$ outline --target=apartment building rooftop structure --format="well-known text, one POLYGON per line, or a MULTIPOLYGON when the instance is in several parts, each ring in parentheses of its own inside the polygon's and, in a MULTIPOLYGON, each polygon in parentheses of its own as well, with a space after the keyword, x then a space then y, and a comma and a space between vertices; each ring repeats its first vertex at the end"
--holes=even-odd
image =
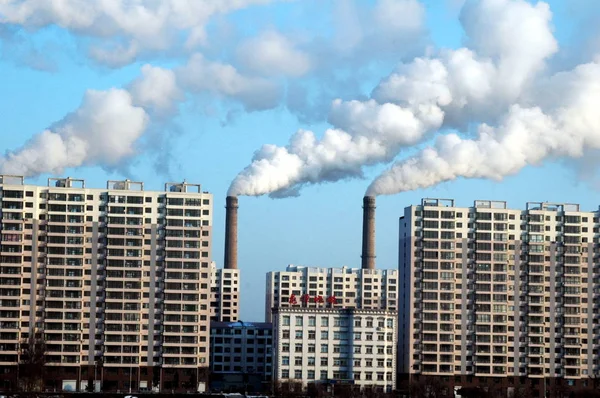
POLYGON ((21 176, 1 175, 0 180, 0 203, 2 210, 0 256, 0 366, 4 371, 0 377, 0 387, 14 388, 11 369, 15 367, 21 354, 20 343, 32 336, 44 338, 46 346, 46 387, 61 390, 61 381, 68 380, 78 386, 100 376, 104 382, 103 389, 149 388, 155 377, 165 386, 173 387, 173 379, 198 381, 199 370, 208 367, 209 297, 212 220, 212 194, 201 191, 200 185, 186 183, 166 183, 164 192, 144 191, 144 183, 127 180, 107 182, 106 189, 86 188, 84 179, 50 178, 47 186, 27 185, 21 176))
POLYGON ((423 199, 420 205, 406 207, 400 220, 399 265, 402 292, 399 323, 406 326, 399 331, 399 372, 411 375, 443 376, 458 385, 501 379, 504 387, 515 389, 513 381, 526 379, 540 396, 549 385, 561 379, 569 386, 585 387, 589 378, 599 374, 598 341, 599 331, 595 319, 598 264, 599 212, 582 212, 577 204, 527 202, 525 209, 509 209, 504 201, 476 200, 472 207, 456 207, 452 199, 423 199))

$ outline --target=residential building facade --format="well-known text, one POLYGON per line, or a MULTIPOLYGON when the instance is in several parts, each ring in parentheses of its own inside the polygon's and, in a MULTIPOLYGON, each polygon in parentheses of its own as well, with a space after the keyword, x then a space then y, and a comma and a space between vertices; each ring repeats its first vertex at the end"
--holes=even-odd
POLYGON ((391 392, 396 386, 396 364, 397 312, 393 310, 377 309, 310 307, 297 307, 281 307, 273 309, 274 343, 274 379, 279 382, 301 382, 303 386, 315 385, 348 384, 359 390, 367 387, 384 392, 391 392))
POLYGON ((45 387, 60 390, 64 380, 75 381, 77 388, 88 381, 102 379, 104 389, 149 389, 158 384, 172 388, 174 381, 196 384, 209 361, 210 273, 212 226, 212 194, 201 191, 199 184, 167 183, 163 192, 144 191, 143 183, 128 181, 108 181, 106 189, 86 189, 84 181, 70 178, 48 179, 48 186, 26 185, 20 176, 0 176, 0 205, 2 212, 0 251, 0 387, 14 387, 12 378, 21 354, 20 343, 34 336, 45 341, 47 366, 45 387))
POLYGON ((460 384, 479 382, 487 378, 503 378, 513 380, 531 380, 537 395, 547 389, 546 384, 558 379, 571 386, 586 386, 590 378, 598 377, 600 368, 599 355, 598 305, 599 239, 599 212, 582 212, 576 204, 528 203, 524 209, 508 209, 506 202, 477 200, 472 207, 456 207, 451 199, 423 199, 420 205, 406 207, 399 223, 399 267, 402 297, 399 312, 399 323, 404 326, 399 332, 399 372, 411 375, 443 376, 460 384))
POLYGON ((211 387, 212 391, 235 392, 261 392, 270 390, 273 370, 272 357, 273 338, 272 333, 272 324, 260 322, 213 322, 211 324, 211 358, 210 362, 211 378, 211 387))
POLYGON ((237 322, 239 315, 240 287, 240 270, 236 269, 221 269, 216 267, 216 262, 211 262, 211 300, 210 304, 211 316, 211 321, 222 322, 237 322))

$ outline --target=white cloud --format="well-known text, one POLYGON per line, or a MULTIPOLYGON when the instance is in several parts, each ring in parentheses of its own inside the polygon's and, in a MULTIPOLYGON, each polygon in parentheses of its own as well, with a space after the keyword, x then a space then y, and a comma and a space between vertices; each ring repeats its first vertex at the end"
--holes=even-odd
POLYGON ((231 65, 206 60, 202 55, 196 54, 191 57, 186 65, 176 70, 177 78, 181 86, 191 91, 207 91, 216 95, 236 100, 242 103, 248 111, 269 109, 278 105, 282 95, 281 87, 276 83, 263 78, 243 76, 231 65))
POLYGON ((312 62, 308 54, 298 49, 290 39, 275 31, 271 30, 263 33, 255 37, 248 39, 241 43, 237 50, 237 56, 240 64, 255 72, 266 76, 281 75, 296 77, 302 76, 309 72, 312 66, 312 62))
POLYGON ((269 3, 273 0, 232 0, 224 1, 202 0, 130 0, 126 1, 108 0, 63 0, 59 1, 37 0, 2 0, 0 4, 0 23, 18 25, 31 29, 39 29, 52 25, 57 25, 78 35, 86 36, 97 40, 93 42, 90 55, 99 61, 112 66, 118 66, 133 62, 140 53, 151 52, 161 52, 177 47, 183 38, 183 47, 188 50, 193 50, 206 43, 205 27, 212 15, 223 14, 253 5, 269 3))
POLYGON ((113 89, 106 91, 87 91, 82 103, 78 109, 48 129, 32 137, 23 147, 7 153, 0 160, 1 173, 33 176, 45 173, 60 174, 65 168, 91 165, 116 166, 135 154, 135 143, 144 132, 148 122, 148 116, 142 108, 133 105, 130 94, 126 90, 113 89))
POLYGON ((129 89, 135 104, 154 111, 161 115, 168 115, 173 114, 177 106, 184 98, 184 94, 177 84, 175 73, 171 70, 153 66, 146 63, 142 68, 142 74, 130 84, 129 89))

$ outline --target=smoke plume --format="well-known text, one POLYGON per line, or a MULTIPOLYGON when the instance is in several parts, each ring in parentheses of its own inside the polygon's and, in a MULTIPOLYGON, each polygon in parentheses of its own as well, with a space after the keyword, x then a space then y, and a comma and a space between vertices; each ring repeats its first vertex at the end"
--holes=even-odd
MULTIPOLYGON (((333 101, 328 120, 334 128, 326 130, 320 138, 313 132, 301 130, 294 134, 286 146, 265 145, 255 153, 251 163, 234 180, 229 191, 230 195, 255 195, 270 194, 276 197, 297 194, 304 185, 361 177, 365 166, 390 162, 405 148, 420 143, 439 130, 449 128, 464 128, 475 123, 496 124, 510 108, 515 112, 515 104, 523 104, 531 108, 532 94, 545 70, 547 59, 559 50, 550 25, 551 15, 548 5, 544 3, 532 5, 523 0, 482 0, 478 2, 468 2, 461 14, 461 22, 466 33, 468 47, 438 52, 437 57, 417 58, 412 62, 399 65, 396 71, 380 82, 366 101, 333 101)), ((374 187, 369 194, 382 193, 374 187)))
POLYGON ((578 66, 573 71, 560 73, 546 81, 537 93, 539 97, 538 106, 528 107, 517 104, 513 105, 497 126, 480 125, 476 139, 465 139, 456 134, 440 136, 433 147, 427 148, 415 156, 397 163, 375 180, 367 190, 372 195, 389 194, 426 187, 461 177, 470 178, 486 178, 498 180, 518 172, 527 165, 538 165, 549 159, 582 157, 589 151, 600 149, 600 63, 595 62, 578 66))

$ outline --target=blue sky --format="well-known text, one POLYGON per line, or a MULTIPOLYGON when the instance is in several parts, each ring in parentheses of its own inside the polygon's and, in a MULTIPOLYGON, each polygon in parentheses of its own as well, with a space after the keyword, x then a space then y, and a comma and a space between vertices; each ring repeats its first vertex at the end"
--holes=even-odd
POLYGON ((107 10, 98 5, 81 10, 70 0, 62 7, 39 7, 39 3, 9 0, 0 10, 0 130, 3 153, 0 163, 3 172, 23 172, 31 183, 45 184, 47 177, 57 175, 85 178, 88 186, 102 187, 108 179, 129 178, 146 182, 146 189, 161 190, 164 182, 184 180, 200 183, 215 196, 213 258, 222 265, 225 196, 235 178, 234 191, 240 195, 239 263, 243 279, 242 320, 262 320, 265 272, 282 269, 288 264, 360 267, 361 199, 370 183, 377 194, 377 267, 397 268, 397 224, 403 208, 425 197, 453 198, 466 207, 476 199, 507 200, 512 207, 522 207, 528 201, 574 202, 589 210, 597 209, 597 179, 598 122, 582 103, 600 103, 596 86, 584 82, 596 76, 600 37, 595 25, 600 9, 594 0, 549 0, 549 14, 542 3, 519 0, 468 1, 461 19, 461 0, 286 1, 248 0, 215 8, 202 1, 195 10, 154 10, 142 0, 132 1, 149 14, 137 14, 131 9, 107 10), (127 137, 122 148, 110 147, 111 137, 127 137), (490 128, 484 142, 478 132, 483 122, 490 128), (458 49, 465 46, 475 55, 460 58, 458 49), (98 122, 93 115, 105 115, 112 123, 98 122), (292 136, 303 144, 299 150, 289 143, 292 136), (444 79, 431 77, 442 70, 444 79), (330 133, 330 141, 320 139, 330 133))

